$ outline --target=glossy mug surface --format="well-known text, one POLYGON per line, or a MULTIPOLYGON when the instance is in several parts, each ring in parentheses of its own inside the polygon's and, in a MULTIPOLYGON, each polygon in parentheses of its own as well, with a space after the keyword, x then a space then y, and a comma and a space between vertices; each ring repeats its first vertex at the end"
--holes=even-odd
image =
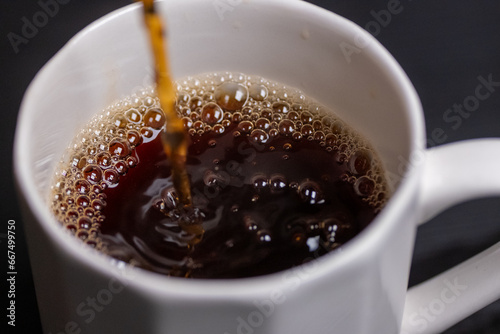
MULTIPOLYGON (((290 270, 259 277, 230 280, 184 280, 111 264, 108 257, 88 249, 67 235, 54 220, 46 203, 52 174, 56 164, 76 131, 95 114, 114 101, 152 82, 151 58, 142 20, 140 4, 133 4, 110 14, 91 25, 72 39, 38 74, 26 93, 21 110, 15 145, 15 169, 21 200, 24 206, 29 249, 43 328, 46 333, 156 333, 202 333, 213 334, 254 333, 270 334, 311 333, 400 333, 407 290, 407 283, 416 227, 422 219, 463 198, 441 199, 442 193, 436 191, 432 204, 422 198, 432 180, 433 165, 428 162, 421 105, 413 87, 399 65, 373 37, 351 22, 332 13, 301 1, 267 0, 233 1, 229 9, 213 1, 191 0, 160 1, 157 6, 169 25, 171 65, 175 78, 209 72, 232 71, 262 76, 297 88, 333 110, 344 120, 368 138, 380 155, 393 189, 392 198, 373 223, 342 249, 290 270)), ((408 307, 404 322, 407 333, 428 333, 451 324, 458 319, 422 323, 419 313, 408 307)), ((468 197, 498 192, 499 184, 489 184, 469 193, 468 197)))

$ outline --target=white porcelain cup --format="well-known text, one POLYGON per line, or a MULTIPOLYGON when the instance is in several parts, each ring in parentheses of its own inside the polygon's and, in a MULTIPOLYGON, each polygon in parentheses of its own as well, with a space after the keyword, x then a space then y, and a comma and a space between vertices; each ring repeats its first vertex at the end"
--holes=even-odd
POLYGON ((407 284, 416 228, 418 224, 447 207, 463 200, 500 193, 500 178, 490 177, 500 171, 500 160, 493 152, 500 152, 500 140, 488 139, 463 142, 427 150, 422 109, 416 93, 404 72, 391 56, 373 37, 351 22, 332 13, 299 0, 191 0, 170 0, 158 3, 159 10, 168 21, 173 74, 175 78, 207 72, 232 71, 258 75, 296 87, 331 108, 368 138, 379 152, 394 190, 392 198, 373 223, 342 249, 290 270, 262 277, 228 280, 190 280, 166 277, 153 273, 111 264, 109 258, 87 248, 62 231, 47 206, 50 180, 56 164, 78 128, 114 100, 130 94, 136 87, 152 83, 151 58, 141 15, 141 5, 136 3, 107 15, 79 33, 40 71, 26 92, 22 105, 15 140, 15 173, 25 217, 25 226, 44 333, 135 333, 276 334, 317 333, 362 334, 437 333, 500 297, 500 243, 461 265, 407 291, 407 284))

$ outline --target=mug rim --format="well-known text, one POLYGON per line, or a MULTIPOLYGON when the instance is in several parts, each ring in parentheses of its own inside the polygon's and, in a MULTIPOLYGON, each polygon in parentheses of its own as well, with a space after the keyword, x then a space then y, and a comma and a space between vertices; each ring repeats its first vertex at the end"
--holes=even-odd
MULTIPOLYGON (((122 269, 110 264, 110 257, 92 249, 71 237, 57 224, 45 201, 35 188, 34 180, 27 164, 22 163, 26 154, 22 149, 27 144, 29 117, 27 105, 36 87, 37 79, 47 66, 63 54, 82 37, 106 28, 106 24, 121 16, 139 10, 141 4, 133 3, 116 10, 91 23, 68 41, 43 67, 30 84, 24 95, 19 113, 14 144, 14 173, 20 196, 24 199, 39 224, 52 242, 58 245, 60 251, 64 251, 68 257, 76 259, 90 270, 94 270, 107 277, 119 277, 122 269)), ((337 14, 312 4, 297 0, 253 0, 252 2, 263 6, 272 5, 286 6, 291 10, 314 14, 315 20, 323 20, 331 25, 340 24, 349 30, 354 31, 369 39, 372 47, 364 51, 372 58, 376 59, 379 67, 383 69, 389 80, 395 83, 405 107, 401 112, 407 112, 410 131, 408 135, 410 142, 409 154, 425 146, 425 133, 422 107, 416 91, 404 71, 392 56, 375 38, 353 22, 337 14)), ((205 298, 259 294, 279 287, 282 283, 281 276, 292 269, 261 276, 232 279, 198 279, 188 280, 183 278, 167 277, 165 275, 140 269, 134 270, 134 278, 126 287, 134 287, 144 292, 148 291, 152 294, 162 293, 171 296, 205 298)), ((378 241, 397 224, 405 203, 411 199, 418 186, 418 166, 409 165, 405 175, 400 175, 401 181, 393 193, 386 206, 371 223, 343 248, 342 254, 330 253, 320 257, 322 263, 307 280, 311 280, 328 272, 339 270, 349 265, 365 253, 367 248, 375 247, 378 241)), ((185 1, 185 5, 191 6, 204 0, 185 1)))

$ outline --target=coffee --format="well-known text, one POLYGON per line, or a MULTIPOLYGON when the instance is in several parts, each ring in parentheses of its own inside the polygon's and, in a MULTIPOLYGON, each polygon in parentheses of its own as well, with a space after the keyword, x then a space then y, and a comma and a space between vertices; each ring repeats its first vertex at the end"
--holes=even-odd
POLYGON ((55 177, 52 202, 53 212, 66 229, 89 245, 117 259, 145 269, 173 276, 200 278, 232 278, 262 275, 290 268, 340 247, 366 227, 385 204, 389 194, 382 167, 376 153, 364 138, 326 109, 297 90, 260 77, 234 73, 211 73, 183 79, 176 83, 177 98, 176 109, 191 139, 186 166, 191 183, 193 210, 183 213, 172 182, 169 162, 162 148, 161 137, 165 120, 153 89, 147 89, 114 104, 95 117, 76 137, 55 177), (193 221, 202 222, 204 235, 188 230, 193 221), (202 238, 196 243, 192 243, 193 238, 202 238))

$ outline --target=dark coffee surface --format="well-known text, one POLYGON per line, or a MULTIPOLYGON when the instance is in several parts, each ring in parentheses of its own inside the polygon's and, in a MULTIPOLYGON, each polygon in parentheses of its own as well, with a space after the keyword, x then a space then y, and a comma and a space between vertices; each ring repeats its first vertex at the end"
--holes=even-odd
POLYGON ((198 278, 235 278, 267 274, 298 265, 338 247, 353 237, 373 219, 376 208, 369 205, 348 180, 341 180, 351 174, 347 162, 338 162, 339 152, 327 151, 319 142, 305 139, 297 141, 288 136, 278 136, 265 144, 252 143, 246 135, 233 135, 239 132, 237 126, 231 126, 221 136, 212 132, 193 137, 188 156, 187 169, 192 185, 193 203, 203 221, 204 233, 202 240, 191 250, 189 246, 190 235, 178 226, 182 217, 173 187, 168 161, 163 151, 159 137, 152 141, 138 146, 134 154, 139 163, 120 179, 118 186, 105 190, 107 206, 102 210, 106 220, 101 224, 102 240, 109 254, 147 269, 171 275, 198 278))

